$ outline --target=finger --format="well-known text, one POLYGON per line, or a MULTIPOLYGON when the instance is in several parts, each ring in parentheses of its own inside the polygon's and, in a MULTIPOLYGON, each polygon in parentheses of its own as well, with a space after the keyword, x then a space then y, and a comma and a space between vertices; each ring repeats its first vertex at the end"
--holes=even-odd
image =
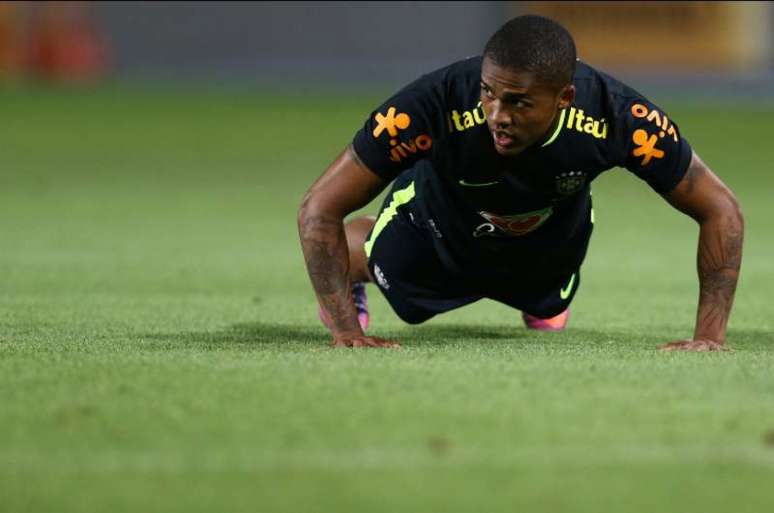
POLYGON ((659 350, 664 351, 686 351, 697 352, 720 351, 727 351, 731 350, 722 344, 710 341, 676 341, 659 347, 659 350))
POLYGON ((720 349, 720 345, 714 342, 700 341, 695 341, 686 345, 686 349, 701 352, 716 351, 720 349))
POLYGON ((381 347, 378 341, 375 339, 371 337, 367 337, 363 339, 366 346, 376 348, 381 347))
POLYGON ((684 349, 682 348, 674 345, 670 345, 668 346, 664 346, 660 348, 661 351, 668 352, 672 352, 680 350, 684 349))
POLYGON ((659 346, 658 349, 662 351, 672 351, 679 348, 684 344, 685 344, 685 341, 675 341, 659 346))
POLYGON ((386 340, 375 337, 361 337, 363 338, 345 339, 336 339, 331 342, 329 346, 336 348, 346 347, 359 348, 369 347, 376 348, 400 348, 400 344, 394 341, 386 340))
POLYGON ((695 342, 687 341, 680 341, 678 342, 673 342, 659 347, 659 350, 664 351, 705 351, 708 349, 702 349, 703 345, 695 342))
POLYGON ((391 340, 390 340, 378 338, 379 337, 374 337, 374 339, 378 344, 379 347, 384 348, 397 348, 401 346, 396 342, 391 340))
POLYGON ((704 352, 710 350, 706 343, 701 342, 697 342, 690 341, 686 342, 676 343, 673 349, 681 351, 704 352))

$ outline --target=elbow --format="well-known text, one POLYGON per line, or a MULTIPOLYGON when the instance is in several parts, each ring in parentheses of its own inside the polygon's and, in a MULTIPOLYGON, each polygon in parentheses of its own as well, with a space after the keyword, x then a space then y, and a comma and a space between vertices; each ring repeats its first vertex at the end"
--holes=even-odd
POLYGON ((328 229, 331 225, 338 229, 343 225, 343 217, 327 202, 320 198, 312 192, 308 192, 304 197, 298 210, 297 217, 297 224, 299 233, 302 239, 307 235, 321 229, 328 229))
POLYGON ((320 195, 315 193, 314 188, 305 193, 305 194, 298 209, 297 220, 300 228, 304 222, 324 214, 326 209, 324 204, 319 197, 320 195))
POLYGON ((744 216, 740 205, 734 194, 729 189, 727 196, 726 195, 725 217, 732 221, 734 225, 738 226, 739 231, 743 231, 744 227, 744 216))
POLYGON ((698 209, 693 216, 699 224, 719 222, 726 226, 735 228, 739 230, 743 229, 744 223, 744 216, 740 205, 737 199, 731 190, 724 188, 716 194, 713 200, 705 203, 705 208, 698 209))
POLYGON ((307 192, 304 196, 298 210, 297 215, 297 224, 300 232, 305 222, 309 217, 311 212, 312 212, 311 203, 312 196, 311 192, 307 192))
POLYGON ((307 193, 304 198, 298 210, 297 217, 297 226, 302 239, 314 220, 320 216, 320 207, 311 193, 307 193))
POLYGON ((739 228, 740 233, 744 234, 744 229, 745 221, 744 216, 741 210, 742 209, 737 206, 735 213, 737 224, 739 228))
POLYGON ((704 214, 699 221, 701 226, 710 225, 715 225, 725 236, 743 237, 744 231, 744 215, 737 199, 731 191, 727 191, 727 193, 720 196, 714 204, 712 209, 704 214))

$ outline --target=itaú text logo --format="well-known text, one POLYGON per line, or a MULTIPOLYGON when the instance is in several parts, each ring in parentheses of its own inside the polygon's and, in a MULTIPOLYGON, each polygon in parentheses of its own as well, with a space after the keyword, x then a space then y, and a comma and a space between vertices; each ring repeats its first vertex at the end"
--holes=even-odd
POLYGON ((399 162, 418 152, 428 151, 432 146, 432 138, 427 134, 422 134, 404 141, 399 140, 399 131, 408 129, 411 124, 411 117, 405 113, 398 113, 396 107, 390 106, 385 115, 378 111, 374 117, 376 124, 372 134, 375 139, 379 139, 382 134, 386 131, 390 139, 390 161, 399 162))
POLYGON ((484 124, 486 121, 486 114, 483 108, 481 100, 479 101, 474 109, 467 111, 458 112, 457 110, 453 110, 447 114, 447 125, 449 133, 456 131, 461 132, 473 127, 484 124))

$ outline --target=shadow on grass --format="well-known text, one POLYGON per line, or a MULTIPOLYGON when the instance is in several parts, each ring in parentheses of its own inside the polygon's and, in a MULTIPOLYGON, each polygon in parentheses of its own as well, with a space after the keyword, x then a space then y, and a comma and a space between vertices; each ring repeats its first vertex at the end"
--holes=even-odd
MULTIPOLYGON (((396 340, 404 345, 419 346, 440 346, 472 341, 484 343, 514 343, 525 345, 563 344, 580 341, 592 343, 600 343, 610 340, 632 339, 632 333, 625 333, 593 330, 571 329, 563 333, 543 333, 531 331, 519 326, 484 326, 472 324, 433 324, 421 326, 409 326, 392 329, 382 329, 369 332, 373 335, 396 340)), ((330 340, 330 335, 323 327, 301 326, 277 323, 256 322, 235 324, 219 331, 201 332, 154 333, 140 335, 143 340, 157 342, 163 347, 186 345, 208 346, 214 349, 238 345, 248 346, 286 344, 306 344, 312 346, 325 346, 330 340)), ((662 341, 659 337, 641 336, 637 338, 652 338, 654 344, 662 341)))

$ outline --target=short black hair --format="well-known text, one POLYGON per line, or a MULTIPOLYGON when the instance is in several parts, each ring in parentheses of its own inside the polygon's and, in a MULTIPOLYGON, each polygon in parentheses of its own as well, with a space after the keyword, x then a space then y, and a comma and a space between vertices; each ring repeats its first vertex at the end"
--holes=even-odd
POLYGON ((523 15, 510 20, 491 36, 484 49, 484 55, 499 66, 510 69, 535 73, 537 79, 545 84, 559 88, 572 83, 576 62, 576 48, 572 36, 562 25, 548 18, 535 15, 523 15))

